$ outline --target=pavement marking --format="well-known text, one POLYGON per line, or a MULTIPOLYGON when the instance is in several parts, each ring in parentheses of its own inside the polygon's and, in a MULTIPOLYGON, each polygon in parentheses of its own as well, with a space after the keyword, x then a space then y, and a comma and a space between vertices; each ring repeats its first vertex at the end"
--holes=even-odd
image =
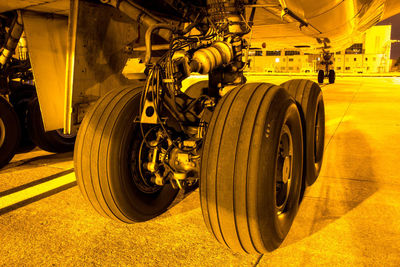
POLYGON ((330 126, 338 125, 339 124, 347 121, 351 121, 353 118, 352 116, 346 115, 343 117, 339 117, 332 119, 327 120, 325 123, 325 127, 330 126))
POLYGON ((33 202, 29 200, 41 199, 48 196, 59 192, 69 188, 76 185, 76 178, 74 172, 58 177, 46 182, 36 185, 27 188, 4 196, 0 198, 0 214, 2 213, 1 211, 13 206, 17 205, 18 207, 17 208, 33 202), (20 203, 25 203, 21 205, 18 205, 20 203))
POLYGON ((337 131, 339 127, 342 123, 345 118, 349 116, 347 114, 350 108, 350 107, 353 103, 356 96, 357 95, 364 84, 364 82, 360 82, 358 88, 354 91, 351 99, 341 119, 337 125, 333 133, 330 137, 326 145, 325 144, 324 152, 326 152, 330 143, 337 131))
POLYGON ((259 264, 261 260, 264 255, 265 254, 261 254, 257 259, 254 265, 253 264, 254 267, 259 266, 259 264))

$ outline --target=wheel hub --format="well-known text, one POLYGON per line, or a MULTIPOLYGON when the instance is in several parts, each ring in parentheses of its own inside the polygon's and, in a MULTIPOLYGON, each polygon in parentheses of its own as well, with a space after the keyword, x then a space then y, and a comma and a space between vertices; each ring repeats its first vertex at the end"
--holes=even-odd
POLYGON ((5 139, 5 126, 3 121, 0 117, 0 148, 3 144, 5 139))
POLYGON ((276 206, 278 214, 285 212, 286 204, 288 200, 289 196, 291 192, 291 183, 293 163, 293 146, 292 135, 290 130, 288 126, 284 124, 281 131, 278 150, 276 168, 276 206))
POLYGON ((288 181, 290 176, 291 166, 291 158, 287 156, 286 156, 284 160, 282 174, 282 180, 285 185, 288 181))

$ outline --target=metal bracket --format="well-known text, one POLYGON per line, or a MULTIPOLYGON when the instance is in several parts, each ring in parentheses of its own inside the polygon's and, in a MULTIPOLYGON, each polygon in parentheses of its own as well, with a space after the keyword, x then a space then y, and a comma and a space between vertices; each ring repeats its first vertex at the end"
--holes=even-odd
POLYGON ((156 107, 154 101, 150 100, 146 98, 145 102, 144 103, 141 115, 140 123, 152 124, 156 124, 159 122, 158 119, 156 107))

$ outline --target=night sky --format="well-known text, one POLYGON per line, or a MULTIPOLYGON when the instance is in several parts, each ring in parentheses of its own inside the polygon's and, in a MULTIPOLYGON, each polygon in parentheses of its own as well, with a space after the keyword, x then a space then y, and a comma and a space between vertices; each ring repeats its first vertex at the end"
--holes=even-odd
MULTIPOLYGON (((398 14, 379 23, 377 24, 380 25, 387 25, 391 24, 392 26, 392 32, 391 39, 394 40, 400 40, 400 14, 398 14)), ((392 43, 391 58, 392 59, 398 59, 400 56, 400 43, 394 43, 393 45, 392 43)))

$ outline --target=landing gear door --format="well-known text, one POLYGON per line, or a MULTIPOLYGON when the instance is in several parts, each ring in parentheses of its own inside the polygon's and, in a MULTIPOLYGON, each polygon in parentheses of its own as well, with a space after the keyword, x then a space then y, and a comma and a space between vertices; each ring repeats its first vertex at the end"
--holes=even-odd
POLYGON ((63 128, 64 105, 65 93, 65 74, 67 43, 67 32, 68 18, 64 16, 53 15, 31 12, 22 12, 25 33, 27 37, 29 51, 29 55, 34 76, 36 89, 38 97, 44 125, 46 131, 63 128))
POLYGON ((64 121, 64 128, 66 132, 70 132, 83 120, 83 115, 90 105, 96 101, 99 97, 111 90, 122 88, 133 82, 122 76, 122 70, 126 63, 129 56, 126 52, 126 47, 135 43, 139 43, 139 39, 137 22, 133 21, 116 9, 110 6, 92 2, 85 0, 71 0, 71 4, 68 27, 68 52, 67 54, 65 88, 66 95, 64 121))

